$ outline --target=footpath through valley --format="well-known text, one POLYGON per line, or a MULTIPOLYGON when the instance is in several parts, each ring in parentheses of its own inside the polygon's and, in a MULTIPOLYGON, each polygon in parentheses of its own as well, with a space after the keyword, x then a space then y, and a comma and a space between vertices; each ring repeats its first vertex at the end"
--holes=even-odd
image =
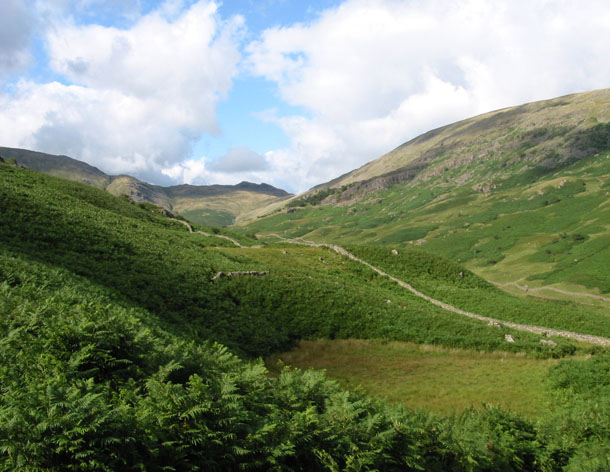
MULTIPOLYGON (((366 266, 380 275, 386 277, 417 296, 445 310, 485 322, 491 325, 503 326, 520 331, 524 331, 546 336, 557 336, 601 346, 610 346, 610 338, 532 325, 522 324, 489 317, 466 311, 431 297, 419 291, 406 282, 391 275, 351 253, 341 246, 325 243, 318 243, 301 238, 289 239, 277 234, 269 234, 265 236, 277 238, 286 243, 297 244, 315 247, 324 247, 332 250, 339 254, 366 266)), ((242 248, 261 248, 261 245, 251 246, 244 246, 234 239, 224 235, 207 233, 202 231, 195 232, 208 237, 216 237, 230 241, 236 246, 242 248)), ((195 233, 189 223, 181 220, 171 219, 185 225, 191 233, 195 233)))

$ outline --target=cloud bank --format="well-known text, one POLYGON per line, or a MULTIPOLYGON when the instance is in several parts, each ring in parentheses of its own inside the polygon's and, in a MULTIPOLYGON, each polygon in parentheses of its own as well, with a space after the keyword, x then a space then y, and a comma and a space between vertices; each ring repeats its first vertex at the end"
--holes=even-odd
POLYGON ((28 10, 28 5, 21 0, 3 0, 0 4, 0 80, 10 73, 20 70, 30 62, 30 55, 29 51, 32 31, 34 27, 34 20, 28 10))

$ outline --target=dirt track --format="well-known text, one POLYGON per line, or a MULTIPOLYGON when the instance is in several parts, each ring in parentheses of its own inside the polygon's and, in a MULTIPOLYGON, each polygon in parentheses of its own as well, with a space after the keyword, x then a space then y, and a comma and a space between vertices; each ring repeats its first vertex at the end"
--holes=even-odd
POLYGON ((387 273, 367 262, 359 258, 340 246, 322 243, 317 243, 300 238, 294 239, 288 239, 276 234, 271 234, 267 236, 277 237, 285 242, 297 244, 302 244, 315 247, 327 247, 342 255, 347 257, 364 265, 381 275, 388 278, 417 296, 435 305, 452 312, 492 324, 505 326, 517 330, 530 332, 546 336, 557 336, 572 339, 583 342, 604 346, 610 346, 610 338, 584 334, 561 330, 531 325, 521 324, 502 320, 481 315, 463 310, 438 300, 432 298, 419 291, 407 283, 387 273))
MULTIPOLYGON (((305 245, 315 247, 325 247, 333 250, 339 254, 366 266, 380 275, 388 278, 417 296, 445 310, 485 322, 492 325, 498 325, 521 331, 532 332, 546 337, 557 336, 597 345, 610 346, 610 338, 579 333, 531 325, 521 324, 489 317, 466 311, 430 297, 419 291, 406 282, 399 279, 364 261, 340 246, 326 243, 318 243, 300 238, 288 239, 276 234, 269 234, 265 236, 277 238, 287 243, 305 245)), ((244 246, 234 239, 224 235, 212 234, 201 231, 195 232, 210 237, 216 237, 230 241, 236 246, 242 248, 259 248, 262 246, 244 246)), ((190 233, 194 232, 190 224, 182 220, 172 219, 186 225, 190 233)), ((561 293, 567 292, 555 289, 561 293)), ((596 298, 599 296, 591 295, 596 298)))
POLYGON ((599 295, 581 292, 576 292, 568 291, 548 286, 537 287, 531 288, 526 285, 522 286, 515 282, 500 283, 491 281, 489 282, 499 287, 513 286, 521 290, 529 293, 543 291, 547 290, 562 294, 568 295, 569 296, 584 297, 610 302, 610 298, 599 295))

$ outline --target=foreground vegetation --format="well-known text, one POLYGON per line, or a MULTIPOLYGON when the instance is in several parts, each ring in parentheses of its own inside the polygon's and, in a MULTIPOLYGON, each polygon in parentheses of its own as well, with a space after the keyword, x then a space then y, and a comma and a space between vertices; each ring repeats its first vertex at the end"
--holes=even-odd
POLYGON ((552 373, 558 404, 566 404, 552 416, 538 422, 490 406, 447 417, 411 411, 344 390, 318 372, 283 370, 279 376, 270 378, 261 362, 245 363, 217 344, 192 341, 152 314, 67 271, 3 253, 0 292, 2 317, 0 428, 0 465, 3 470, 220 470, 244 468, 255 470, 554 470, 604 470, 608 465, 610 358, 599 356, 588 361, 565 361, 552 373))
POLYGON ((587 361, 562 361, 552 375, 557 398, 554 416, 536 421, 493 407, 447 416, 412 411, 345 390, 319 372, 286 370, 271 378, 261 362, 249 358, 289 349, 298 339, 364 337, 400 340, 489 351, 510 350, 545 357, 558 357, 570 352, 594 352, 562 340, 557 347, 540 345, 538 336, 498 329, 435 308, 360 265, 323 249, 300 247, 234 248, 229 241, 188 233, 182 224, 167 219, 150 206, 134 204, 91 188, 0 163, 0 467, 4 470, 433 470, 601 470, 608 465, 609 359, 600 354, 587 361), (237 271, 269 272, 265 276, 214 276, 237 271), (584 372, 588 381, 595 379, 596 389, 582 389, 584 372), (512 334, 517 342, 507 344, 503 335, 512 334))

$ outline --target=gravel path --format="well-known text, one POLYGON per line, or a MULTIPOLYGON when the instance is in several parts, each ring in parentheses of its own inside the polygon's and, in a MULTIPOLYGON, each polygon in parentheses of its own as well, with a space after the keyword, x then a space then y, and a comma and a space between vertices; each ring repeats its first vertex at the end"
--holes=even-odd
POLYGON ((557 336, 597 345, 606 346, 610 346, 610 338, 567 331, 532 325, 523 324, 506 321, 481 315, 463 310, 428 296, 414 288, 409 284, 387 273, 367 262, 359 258, 345 249, 337 245, 321 243, 317 243, 300 238, 292 239, 288 239, 276 234, 267 235, 278 238, 285 242, 297 244, 302 244, 315 247, 326 247, 331 249, 340 254, 364 265, 381 275, 388 278, 417 296, 445 310, 471 318, 486 322, 492 325, 500 325, 520 331, 526 331, 545 336, 557 336))
POLYGON ((556 288, 548 286, 536 287, 532 288, 525 285, 520 285, 516 282, 499 283, 492 281, 488 281, 491 283, 499 287, 513 286, 521 290, 529 293, 547 290, 566 295, 580 297, 586 297, 603 301, 610 302, 610 298, 599 295, 581 292, 574 292, 556 288))
MULTIPOLYGON (((511 322, 489 317, 466 311, 428 296, 419 291, 409 284, 383 271, 364 260, 359 258, 340 246, 326 243, 318 243, 301 238, 289 239, 277 234, 269 234, 265 236, 277 238, 288 243, 305 245, 313 247, 323 247, 331 249, 339 254, 366 266, 380 275, 388 278, 417 296, 445 310, 485 322, 491 325, 503 326, 520 331, 530 332, 548 337, 557 336, 597 345, 610 346, 610 338, 567 331, 538 326, 511 322)), ((208 237, 215 237, 227 240, 240 248, 259 248, 262 246, 244 246, 234 239, 224 235, 212 234, 200 231, 195 232, 208 237)), ((178 219, 169 218, 185 225, 191 233, 195 233, 189 223, 178 219)), ((610 299, 596 295, 582 294, 609 301, 610 299)), ((554 289, 558 292, 570 295, 575 293, 554 289)), ((545 287, 541 287, 533 290, 541 290, 545 287)), ((509 283, 520 288, 516 283, 509 283)))

